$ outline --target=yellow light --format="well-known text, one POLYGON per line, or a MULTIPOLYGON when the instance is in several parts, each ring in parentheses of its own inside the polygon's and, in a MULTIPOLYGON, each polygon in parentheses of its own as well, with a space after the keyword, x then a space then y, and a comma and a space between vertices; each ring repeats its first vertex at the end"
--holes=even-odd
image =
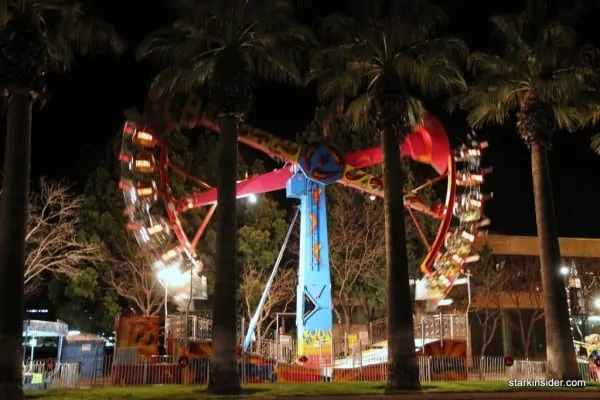
POLYGON ((155 137, 151 132, 139 130, 140 131, 137 131, 133 138, 133 142, 143 147, 150 148, 156 146, 157 142, 158 142, 155 137))
POLYGON ((152 154, 145 154, 137 154, 133 161, 133 168, 135 172, 146 173, 151 173, 155 171, 155 165, 156 165, 154 157, 152 154))
POLYGON ((479 174, 476 174, 464 173, 459 175, 457 182, 460 185, 471 185, 482 184, 484 180, 483 175, 479 174))
POLYGON ((174 258, 178 255, 180 251, 179 248, 174 248, 164 253, 161 257, 162 261, 166 263, 167 262, 168 262, 174 258))
POLYGON ((156 192, 154 188, 152 187, 144 187, 140 188, 138 188, 137 187, 136 192, 139 197, 149 197, 153 196, 156 192))
POLYGON ((460 265, 464 263, 464 258, 456 254, 454 254, 451 256, 451 260, 455 263, 460 265))
POLYGON ((162 224, 158 224, 153 226, 152 226, 149 228, 147 230, 150 235, 154 235, 158 233, 163 232, 165 228, 164 227, 162 224))
POLYGON ((475 236, 471 233, 467 231, 462 231, 460 236, 464 239, 472 243, 475 239, 475 236))

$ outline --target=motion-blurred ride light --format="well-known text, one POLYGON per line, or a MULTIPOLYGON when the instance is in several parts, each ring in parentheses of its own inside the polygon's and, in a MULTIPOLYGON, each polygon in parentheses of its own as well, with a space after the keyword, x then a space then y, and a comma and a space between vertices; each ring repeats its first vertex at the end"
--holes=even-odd
POLYGON ((157 279, 161 282, 168 287, 173 288, 177 288, 189 283, 191 279, 191 271, 186 272, 182 272, 178 266, 173 266, 164 268, 157 272, 157 279))
POLYGON ((127 229, 132 232, 136 240, 140 246, 145 246, 156 247, 164 245, 170 235, 170 230, 168 224, 160 219, 158 222, 150 221, 153 224, 148 227, 138 223, 131 223, 127 225, 127 229))
POLYGON ((129 136, 134 135, 136 131, 136 127, 137 127, 136 123, 131 121, 127 121, 124 126, 123 129, 123 134, 129 136))
POLYGON ((439 301, 438 306, 448 306, 453 304, 453 299, 449 298, 446 298, 439 301))
POLYGON ((482 174, 476 174, 465 172, 463 172, 458 174, 457 178, 457 185, 462 186, 469 186, 480 185, 484 182, 484 178, 482 174))
POLYGON ((155 171, 156 165, 155 159, 153 155, 149 153, 138 153, 132 160, 130 165, 130 169, 132 172, 143 173, 152 173, 155 171))
POLYGON ((138 199, 142 199, 156 201, 158 192, 155 182, 150 182, 146 183, 142 182, 138 182, 134 183, 132 180, 122 179, 119 184, 120 189, 123 190, 125 201, 127 205, 135 205, 138 199))
POLYGON ((154 134, 148 131, 138 130, 134 135, 132 139, 133 143, 145 148, 150 148, 155 147, 158 143, 158 141, 154 135, 154 134))
POLYGON ((156 166, 156 162, 154 157, 151 153, 145 152, 138 152, 135 156, 125 153, 121 153, 119 157, 120 160, 128 165, 128 170, 135 173, 154 173, 156 166))

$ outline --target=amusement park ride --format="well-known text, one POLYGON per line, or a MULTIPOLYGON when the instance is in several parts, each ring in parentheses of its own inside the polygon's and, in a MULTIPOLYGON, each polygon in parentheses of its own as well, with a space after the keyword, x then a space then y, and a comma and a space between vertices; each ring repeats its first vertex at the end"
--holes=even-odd
MULTIPOLYGON (((202 264, 201 255, 196 254, 196 248, 216 207, 217 189, 175 167, 168 158, 168 146, 163 136, 182 124, 169 117, 168 106, 153 104, 141 118, 125 122, 120 159, 123 167, 121 184, 129 223, 127 227, 145 250, 155 258, 154 269, 172 299, 182 309, 188 310, 193 298, 200 296, 202 264), (204 219, 191 239, 184 232, 180 218, 184 212, 209 206, 204 219), (196 183, 202 190, 176 199, 171 188, 171 173, 179 174, 196 183)), ((324 356, 322 347, 311 346, 315 341, 330 342, 333 325, 331 287, 329 264, 325 189, 328 184, 337 183, 363 192, 373 197, 383 197, 383 181, 362 169, 382 163, 382 152, 380 147, 344 153, 324 143, 301 145, 244 125, 239 131, 239 142, 262 152, 285 164, 282 168, 237 182, 237 198, 284 189, 288 198, 300 199, 300 243, 296 315, 298 354, 310 362, 324 356)), ((480 228, 489 222, 483 215, 483 205, 488 197, 480 191, 486 170, 480 165, 482 150, 488 145, 472 137, 457 149, 451 150, 448 136, 440 122, 431 114, 426 114, 423 125, 406 137, 399 150, 405 158, 431 166, 437 177, 405 192, 404 205, 428 251, 420 266, 426 291, 425 298, 437 305, 446 296, 466 268, 466 264, 479 259, 471 250, 480 228), (445 193, 438 204, 427 204, 420 193, 434 185, 444 185, 445 193), (418 213, 439 221, 434 241, 426 236, 419 222, 418 213)), ((198 118, 186 127, 200 126, 218 133, 218 125, 198 118)), ((244 344, 246 349, 254 327, 252 322, 244 344)), ((182 115, 197 115, 198 111, 188 110, 182 115)))

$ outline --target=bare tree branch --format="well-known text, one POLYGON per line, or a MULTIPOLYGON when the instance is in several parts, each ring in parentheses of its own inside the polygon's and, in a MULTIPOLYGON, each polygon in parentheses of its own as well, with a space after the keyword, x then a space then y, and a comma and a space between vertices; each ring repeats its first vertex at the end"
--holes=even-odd
POLYGON ((477 269, 477 274, 473 275, 471 281, 474 301, 473 306, 474 313, 475 318, 482 329, 480 357, 485 356, 486 351, 493 339, 500 324, 503 310, 502 295, 505 290, 510 280, 510 276, 501 265, 497 265, 489 250, 482 253, 482 258, 477 269))
POLYGON ((384 226, 383 212, 381 202, 367 200, 362 196, 345 188, 330 188, 329 217, 328 225, 329 231, 330 264, 335 312, 338 322, 342 324, 345 335, 349 333, 352 313, 355 307, 365 301, 368 294, 373 292, 382 281, 382 261, 385 257, 385 247, 383 246, 384 226))
MULTIPOLYGON (((258 318, 256 330, 256 336, 259 341, 266 339, 269 331, 276 320, 272 317, 274 312, 287 312, 295 298, 295 290, 296 274, 293 269, 280 269, 273 282, 272 286, 262 310, 258 318)), ((254 314, 271 273, 272 272, 264 268, 257 268, 257 266, 250 263, 245 263, 242 274, 241 283, 239 288, 240 296, 243 300, 245 313, 249 321, 254 314)))
POLYGON ((29 204, 28 228, 26 238, 26 253, 24 281, 27 294, 35 291, 44 273, 61 274, 71 277, 76 276, 84 267, 97 265, 105 260, 105 254, 99 245, 82 240, 77 235, 80 221, 78 214, 83 198, 72 194, 68 185, 63 182, 51 182, 41 179, 39 190, 32 193, 29 204))
POLYGON ((507 293, 510 300, 517 314, 517 321, 521 340, 525 357, 529 357, 531 352, 531 344, 536 323, 544 317, 543 304, 543 298, 541 288, 541 278, 539 268, 536 262, 525 257, 521 257, 521 263, 510 269, 510 284, 507 293))
POLYGON ((164 305, 164 288, 157 279, 146 253, 137 246, 130 238, 126 238, 126 242, 117 258, 114 258, 104 270, 103 277, 104 281, 121 297, 130 301, 135 308, 144 316, 149 316, 158 314, 162 309, 164 305))

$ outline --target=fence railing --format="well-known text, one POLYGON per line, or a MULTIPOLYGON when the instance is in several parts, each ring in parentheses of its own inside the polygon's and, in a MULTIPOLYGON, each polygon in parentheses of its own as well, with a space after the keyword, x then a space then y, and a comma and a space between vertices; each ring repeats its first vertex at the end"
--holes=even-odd
MULTIPOLYGON (((423 343, 434 340, 453 339, 466 339, 468 335, 468 323, 466 314, 426 315, 415 321, 414 337, 423 343)), ((206 312, 199 312, 188 315, 172 315, 167 318, 166 329, 173 338, 206 341, 212 339, 212 323, 211 314, 206 312)), ((259 340, 259 345, 253 344, 249 352, 268 357, 281 358, 286 359, 289 352, 285 349, 292 346, 282 342, 284 350, 277 350, 274 342, 270 343, 265 339, 259 340), (276 355, 277 351, 281 354, 276 355)), ((386 319, 369 322, 367 343, 371 345, 387 339, 386 319)), ((247 321, 243 318, 239 318, 237 328, 238 344, 242 344, 247 328, 247 321)))
MULTIPOLYGON (((427 315, 415 320, 414 335, 415 339, 428 340, 453 339, 464 339, 468 337, 468 322, 466 314, 446 314, 444 315, 427 315)), ((371 343, 376 343, 387 339, 386 319, 379 319, 369 323, 369 335, 371 343)))
MULTIPOLYGON (((85 358, 55 364, 54 369, 49 370, 47 361, 37 361, 24 365, 24 382, 26 387, 69 388, 103 386, 170 384, 207 384, 211 369, 211 364, 209 358, 191 358, 186 366, 169 356, 153 357, 118 357, 106 356, 85 358)), ((345 381, 362 382, 385 381, 387 376, 387 366, 384 358, 368 357, 361 355, 335 360, 327 360, 327 365, 309 366, 246 355, 240 359, 239 368, 240 377, 244 383, 261 383, 268 382, 289 383, 345 381)), ((546 371, 546 361, 517 359, 512 366, 506 366, 503 357, 476 357, 471 359, 463 358, 419 356, 418 360, 421 382, 442 381, 504 381, 515 378, 524 379, 543 379, 546 371)), ((587 381, 599 381, 599 376, 595 366, 581 362, 580 367, 583 378, 587 381)))

